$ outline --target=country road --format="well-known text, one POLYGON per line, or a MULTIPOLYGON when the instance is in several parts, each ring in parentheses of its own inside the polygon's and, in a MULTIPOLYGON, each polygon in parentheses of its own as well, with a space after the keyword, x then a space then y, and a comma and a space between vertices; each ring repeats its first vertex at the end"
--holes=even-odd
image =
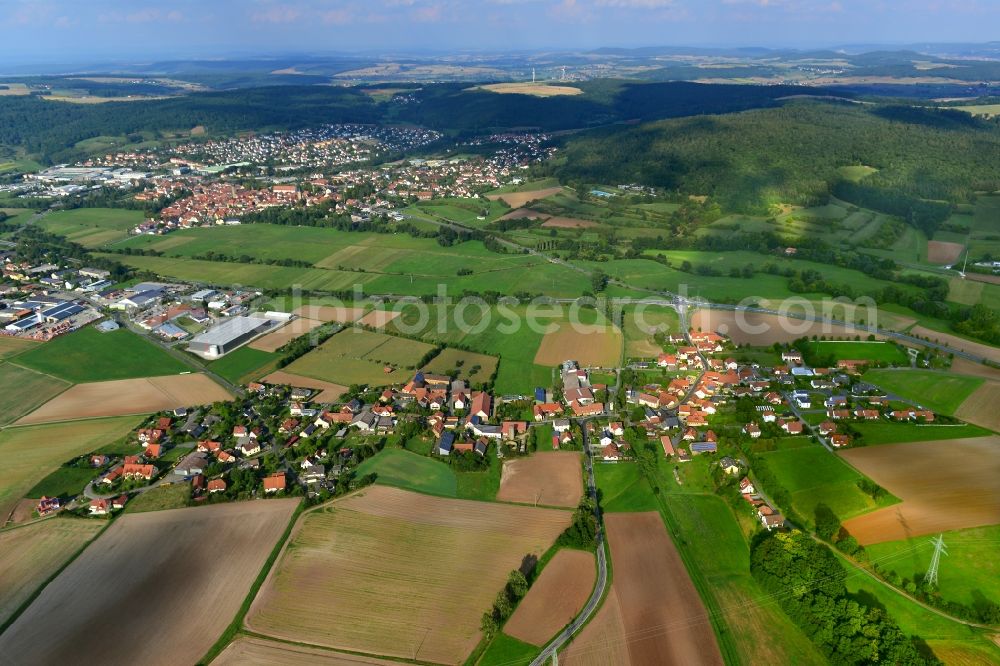
POLYGON ((586 424, 591 418, 579 420, 583 433, 584 457, 588 478, 588 493, 594 503, 597 522, 596 539, 596 550, 598 569, 598 577, 592 595, 576 618, 553 639, 531 663, 531 666, 542 666, 555 656, 558 652, 588 621, 600 605, 606 590, 608 577, 602 517, 597 500, 597 490, 589 439, 586 424))

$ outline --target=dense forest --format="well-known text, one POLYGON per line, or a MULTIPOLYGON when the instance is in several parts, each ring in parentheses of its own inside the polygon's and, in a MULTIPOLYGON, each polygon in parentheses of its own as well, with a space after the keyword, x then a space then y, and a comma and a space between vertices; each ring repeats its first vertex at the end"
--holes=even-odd
POLYGON ((723 113, 779 104, 776 100, 799 90, 793 87, 713 86, 688 83, 628 83, 621 81, 592 81, 583 85, 584 95, 544 98, 522 95, 503 95, 469 88, 468 84, 428 85, 416 92, 414 103, 377 102, 361 88, 321 86, 277 86, 202 93, 156 100, 79 105, 27 96, 0 96, 0 147, 21 149, 47 163, 70 161, 83 155, 74 145, 83 140, 99 136, 122 136, 139 132, 168 133, 203 125, 210 135, 246 130, 262 131, 308 127, 328 123, 379 123, 410 122, 457 135, 520 128, 555 130, 590 127, 629 120, 648 120, 704 113, 723 113))
POLYGON ((567 139, 562 158, 551 166, 553 173, 565 181, 610 184, 635 182, 683 192, 711 195, 726 210, 766 214, 769 205, 786 202, 808 205, 823 202, 841 180, 838 166, 869 165, 879 170, 864 180, 864 188, 845 188, 841 196, 856 194, 859 203, 911 218, 929 232, 942 216, 931 207, 916 204, 918 199, 968 201, 975 191, 1000 189, 1000 122, 978 120, 960 112, 890 106, 865 107, 849 103, 795 101, 778 108, 754 110, 741 113, 661 121, 627 129, 606 129, 567 139), (893 191, 891 201, 879 193, 893 191))

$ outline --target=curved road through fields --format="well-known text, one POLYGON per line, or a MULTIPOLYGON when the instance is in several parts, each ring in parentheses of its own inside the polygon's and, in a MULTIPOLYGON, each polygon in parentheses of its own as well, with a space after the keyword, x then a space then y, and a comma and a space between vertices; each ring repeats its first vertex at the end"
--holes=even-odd
POLYGON ((601 603, 607 586, 607 563, 601 514, 597 501, 597 491, 589 440, 586 424, 590 419, 583 419, 578 421, 582 426, 585 462, 588 478, 588 494, 594 503, 597 522, 596 539, 596 550, 598 569, 598 578, 591 596, 576 618, 553 639, 531 663, 531 666, 542 666, 554 657, 557 653, 590 618, 601 603))

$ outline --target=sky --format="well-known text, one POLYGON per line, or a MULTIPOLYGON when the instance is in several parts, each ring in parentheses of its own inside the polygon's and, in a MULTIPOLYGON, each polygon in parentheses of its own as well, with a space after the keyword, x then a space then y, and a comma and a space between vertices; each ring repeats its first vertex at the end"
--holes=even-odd
POLYGON ((134 59, 150 57, 176 59, 242 54, 349 52, 389 52, 424 50, 509 50, 680 45, 793 47, 808 48, 852 44, 900 44, 918 42, 982 42, 1000 39, 1000 0, 0 0, 0 56, 10 62, 82 61, 94 58, 134 59))

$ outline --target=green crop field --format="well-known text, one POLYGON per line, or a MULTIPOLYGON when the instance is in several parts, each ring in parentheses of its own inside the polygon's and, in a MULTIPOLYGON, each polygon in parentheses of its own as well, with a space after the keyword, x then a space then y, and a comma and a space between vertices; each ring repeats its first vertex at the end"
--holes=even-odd
POLYGON ((489 645, 477 663, 477 666, 509 666, 513 664, 528 664, 540 653, 540 649, 534 646, 511 637, 501 631, 489 645))
MULTIPOLYGON (((191 251, 187 256, 180 251, 202 248, 200 239, 176 245, 165 253, 177 252, 177 256, 128 256, 113 254, 98 255, 170 278, 210 285, 242 285, 283 291, 297 285, 304 290, 327 291, 348 290, 359 284, 369 293, 434 295, 442 284, 455 296, 466 290, 479 292, 494 291, 509 295, 529 290, 523 279, 529 269, 536 289, 557 296, 580 296, 590 284, 572 269, 524 254, 499 254, 488 251, 478 240, 443 248, 431 239, 416 239, 406 235, 366 234, 323 230, 330 234, 340 234, 329 246, 313 245, 300 256, 279 239, 261 250, 261 256, 312 261, 322 254, 315 267, 296 267, 190 259, 204 253, 191 251), (459 271, 472 271, 466 275, 458 275, 459 271)), ((182 237, 149 237, 163 244, 178 243, 182 237)), ((253 229, 267 225, 247 225, 218 230, 253 229)), ((240 246, 239 253, 249 255, 253 242, 240 246)), ((301 229, 279 227, 282 233, 301 229)), ((201 233, 210 229, 198 229, 183 233, 201 233)), ((134 238, 128 243, 140 243, 134 238)))
POLYGON ((235 384, 243 384, 268 374, 276 368, 280 355, 243 346, 219 359, 208 364, 208 369, 235 384))
POLYGON ((463 379, 474 385, 480 383, 488 381, 493 374, 497 367, 498 359, 494 356, 450 348, 445 348, 422 369, 428 372, 438 374, 450 374, 454 371, 458 378, 463 379))
POLYGON ((181 508, 188 505, 191 497, 191 487, 189 482, 181 482, 167 485, 162 485, 145 492, 136 495, 126 504, 125 513, 138 513, 181 508))
POLYGON ((29 413, 69 387, 69 383, 10 363, 0 362, 0 386, 5 387, 0 393, 0 425, 6 425, 29 413))
POLYGON ((92 208, 80 208, 64 211, 57 211, 46 215, 39 224, 45 231, 64 236, 70 240, 89 248, 94 248, 127 238, 131 229, 143 222, 145 216, 142 211, 126 209, 92 208))
POLYGON ((977 198, 969 240, 968 254, 971 260, 978 260, 985 255, 996 257, 1000 256, 1000 234, 997 230, 997 219, 1000 219, 1000 196, 981 196, 977 198))
MULTIPOLYGON (((397 330, 409 335, 416 335, 431 342, 459 344, 482 353, 500 357, 495 386, 497 392, 503 394, 528 394, 537 386, 551 386, 553 373, 550 368, 534 364, 534 359, 542 340, 544 333, 532 329, 525 321, 526 307, 504 308, 490 305, 485 312, 477 307, 470 307, 458 312, 456 306, 430 305, 428 318, 421 322, 418 309, 412 306, 401 307, 399 318, 386 327, 389 332, 397 330), (522 324, 509 333, 502 332, 499 327, 518 319, 522 324)), ((538 322, 543 326, 548 322, 561 320, 564 315, 556 314, 552 316, 538 316, 538 322)))
POLYGON ((285 368, 289 372, 343 385, 364 384, 376 386, 405 381, 426 353, 433 348, 430 344, 361 329, 349 327, 285 368), (384 372, 385 364, 390 364, 397 369, 391 373, 384 372))
MULTIPOLYGON (((996 556, 1000 546, 1000 525, 947 532, 942 535, 949 550, 940 569, 938 589, 942 599, 971 606, 984 598, 995 603, 1000 603, 1000 560, 996 556)), ((930 537, 919 537, 906 541, 887 542, 865 546, 870 559, 883 562, 879 567, 884 571, 895 571, 902 579, 913 580, 926 573, 933 553, 930 537)))
POLYGON ((373 473, 377 474, 377 483, 441 496, 452 497, 457 496, 457 483, 455 474, 449 465, 405 450, 387 448, 362 463, 357 470, 358 478, 373 473))
POLYGON ((679 318, 676 311, 670 308, 654 306, 635 306, 624 309, 622 315, 622 328, 625 341, 625 358, 654 358, 662 352, 662 348, 653 340, 653 331, 661 331, 667 333, 679 333, 679 318))
POLYGON ((981 378, 959 376, 943 372, 905 369, 877 369, 865 372, 863 379, 888 391, 914 401, 929 409, 943 414, 952 415, 965 400, 970 395, 986 381, 981 378))
POLYGON ((821 503, 826 504, 842 520, 894 503, 898 499, 889 497, 878 503, 858 488, 857 482, 865 478, 856 470, 820 445, 814 444, 760 454, 762 459, 784 488, 790 493, 793 507, 802 519, 812 525, 816 506, 821 503))
POLYGON ((602 510, 609 512, 630 512, 653 511, 658 509, 655 497, 648 483, 640 474, 638 465, 629 463, 603 464, 595 463, 595 474, 602 510))
POLYGON ((58 337, 17 357, 17 364, 75 383, 125 379, 169 375, 191 370, 190 368, 172 357, 152 343, 125 329, 104 333, 99 332, 91 326, 78 331, 58 337))
POLYGON ((900 365, 909 363, 908 355, 895 344, 886 342, 846 341, 814 341, 809 343, 809 347, 820 357, 827 357, 831 356, 836 360, 867 360, 900 365))
POLYGON ((852 424, 852 427, 863 434, 862 444, 871 445, 939 440, 947 440, 964 438, 988 436, 990 431, 972 424, 953 425, 902 423, 879 421, 875 422, 861 422, 852 424))
POLYGON ((7 462, 0 470, 0 516, 5 517, 21 497, 36 484, 71 458, 97 450, 123 437, 140 421, 135 416, 118 418, 85 420, 39 426, 6 428, 0 432, 0 458, 7 462))
POLYGON ((83 492, 86 485, 98 475, 98 471, 90 468, 61 467, 38 483, 26 493, 26 497, 37 498, 44 496, 67 498, 75 496, 83 492))

